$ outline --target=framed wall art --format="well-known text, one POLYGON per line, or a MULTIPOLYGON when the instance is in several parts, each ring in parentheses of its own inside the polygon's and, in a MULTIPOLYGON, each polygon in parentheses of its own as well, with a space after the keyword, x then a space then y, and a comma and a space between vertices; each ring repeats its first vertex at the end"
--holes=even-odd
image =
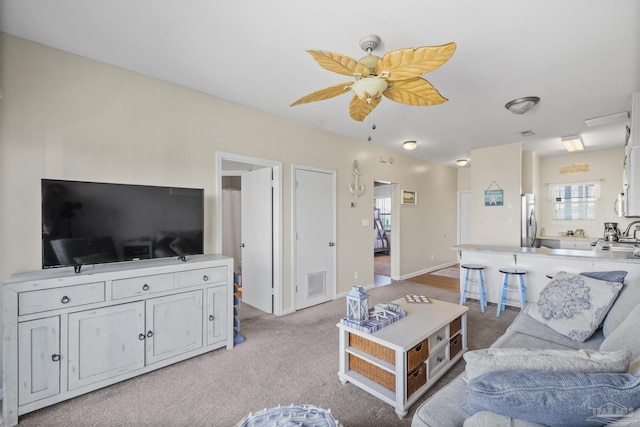
POLYGON ((417 192, 413 191, 406 190, 402 190, 401 193, 401 204, 416 205, 417 203, 417 192))

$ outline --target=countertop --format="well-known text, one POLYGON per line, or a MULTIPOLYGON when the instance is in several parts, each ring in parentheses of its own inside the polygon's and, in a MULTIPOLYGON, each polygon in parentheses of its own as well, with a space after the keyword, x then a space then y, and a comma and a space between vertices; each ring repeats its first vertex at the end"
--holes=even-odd
POLYGON ((523 247, 519 247, 487 245, 463 244, 455 246, 451 249, 463 251, 476 251, 515 254, 566 257, 590 259, 607 260, 636 263, 640 264, 640 257, 634 257, 631 251, 582 250, 570 249, 563 249, 523 247))

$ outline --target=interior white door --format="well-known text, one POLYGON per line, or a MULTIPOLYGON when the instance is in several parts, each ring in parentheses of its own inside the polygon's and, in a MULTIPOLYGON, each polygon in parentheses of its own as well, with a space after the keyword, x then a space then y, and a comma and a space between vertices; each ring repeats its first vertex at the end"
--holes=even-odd
POLYGON ((466 244, 471 242, 471 230, 470 226, 471 222, 471 192, 466 191, 458 193, 458 244, 466 244))
POLYGON ((331 300, 334 296, 335 268, 335 184, 334 173, 314 170, 295 169, 295 220, 296 274, 296 308, 300 309, 331 300))
POLYGON ((268 313, 273 313, 273 240, 272 169, 267 167, 242 174, 241 179, 241 207, 242 261, 242 298, 243 302, 268 313))

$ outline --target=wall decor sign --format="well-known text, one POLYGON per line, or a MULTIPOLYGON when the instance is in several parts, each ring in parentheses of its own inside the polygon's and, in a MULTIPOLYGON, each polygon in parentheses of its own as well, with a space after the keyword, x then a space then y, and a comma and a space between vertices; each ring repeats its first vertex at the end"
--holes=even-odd
POLYGON ((503 206, 504 200, 503 191, 498 184, 494 180, 484 192, 485 200, 485 206, 503 206))
POLYGON ((402 199, 401 200, 401 204, 417 205, 417 192, 413 191, 406 190, 402 190, 401 195, 402 199))

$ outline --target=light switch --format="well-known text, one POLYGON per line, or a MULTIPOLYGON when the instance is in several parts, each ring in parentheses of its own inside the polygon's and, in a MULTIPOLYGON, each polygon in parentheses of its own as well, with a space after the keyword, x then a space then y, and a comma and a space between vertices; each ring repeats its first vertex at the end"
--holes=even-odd
POLYGON ((368 218, 364 218, 366 219, 362 219, 362 226, 370 226, 370 222, 368 218))

